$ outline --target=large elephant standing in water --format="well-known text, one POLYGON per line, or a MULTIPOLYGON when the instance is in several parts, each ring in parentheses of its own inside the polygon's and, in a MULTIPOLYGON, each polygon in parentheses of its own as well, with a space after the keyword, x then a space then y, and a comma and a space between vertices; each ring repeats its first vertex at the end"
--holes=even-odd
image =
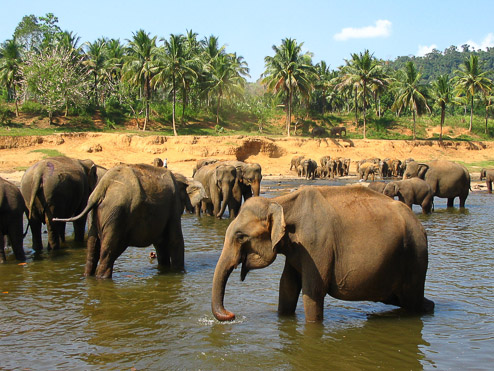
POLYGON ((403 179, 407 179, 417 177, 426 181, 430 186, 434 196, 448 199, 447 206, 449 208, 453 207, 455 197, 459 197, 459 201, 460 208, 464 208, 466 200, 469 194, 470 186, 470 175, 468 171, 463 165, 444 160, 435 160, 428 163, 419 163, 415 161, 409 162, 403 175, 403 179))
MULTIPOLYGON (((65 223, 53 222, 53 218, 68 218, 81 212, 86 205, 89 196, 97 181, 97 168, 92 160, 79 160, 61 156, 44 159, 38 162, 27 169, 22 178, 20 189, 29 211, 29 223, 32 231, 33 249, 40 252, 43 248, 41 233, 41 225, 46 224, 48 231, 48 249, 56 249, 60 247, 60 241, 65 241, 65 223)), ((84 241, 86 217, 74 222, 75 241, 84 241)))
MULTIPOLYGON (((235 166, 226 164, 221 162, 217 162, 199 168, 194 175, 194 179, 200 182, 204 187, 207 197, 207 198, 202 201, 201 210, 220 219, 232 197, 232 191, 236 180, 237 174, 235 166)), ((199 205, 196 208, 197 213, 200 214, 199 205)))
POLYGON ((25 261, 25 254, 23 248, 23 217, 27 210, 24 199, 17 186, 10 182, 0 177, 0 263, 6 262, 6 257, 4 249, 5 245, 5 237, 9 238, 16 260, 25 261))
POLYGON ((89 197, 87 206, 78 216, 60 221, 76 221, 84 217, 93 209, 87 244, 87 254, 85 276, 95 275, 99 278, 111 278, 115 261, 129 246, 146 247, 153 244, 156 250, 158 264, 162 267, 170 267, 179 271, 184 269, 184 242, 181 225, 181 216, 185 207, 190 210, 198 200, 195 196, 189 194, 185 177, 173 175, 171 171, 150 165, 139 164, 135 165, 120 165, 108 170, 89 197))
POLYGON ((212 293, 212 312, 218 320, 232 320, 236 316, 224 308, 223 301, 227 281, 233 269, 242 264, 241 277, 243 281, 250 270, 266 267, 274 261, 278 253, 286 255, 284 271, 281 278, 278 310, 280 314, 294 314, 301 290, 303 297, 306 321, 321 321, 323 317, 323 304, 326 293, 341 300, 371 300, 399 306, 413 312, 433 311, 434 304, 423 296, 428 262, 428 246, 426 232, 414 213, 404 204, 362 187, 343 187, 305 187, 290 194, 270 199, 255 197, 246 201, 236 219, 232 221, 226 232, 223 249, 214 273, 212 293))

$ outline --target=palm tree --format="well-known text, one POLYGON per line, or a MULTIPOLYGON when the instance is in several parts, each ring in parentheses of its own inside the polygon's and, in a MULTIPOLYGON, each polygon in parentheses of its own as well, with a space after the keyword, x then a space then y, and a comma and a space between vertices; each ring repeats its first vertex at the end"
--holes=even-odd
POLYGON ((16 86, 20 84, 21 76, 20 69, 22 61, 21 58, 22 46, 18 44, 15 38, 6 41, 0 46, 0 81, 6 86, 8 93, 14 100, 16 117, 19 117, 18 100, 16 86))
POLYGON ((119 90, 120 86, 118 85, 122 75, 122 69, 124 61, 125 53, 124 48, 118 39, 110 39, 105 44, 104 53, 105 57, 104 70, 104 79, 106 83, 110 88, 110 91, 115 90, 113 89, 119 90))
POLYGON ((439 140, 442 141, 442 135, 445 118, 446 105, 450 103, 452 96, 452 87, 450 78, 448 74, 444 74, 439 76, 436 80, 432 82, 432 94, 436 104, 441 108, 441 112, 440 133, 439 140))
POLYGON ((219 114, 221 102, 224 96, 240 96, 243 91, 246 81, 244 76, 248 76, 248 67, 242 56, 237 56, 235 52, 234 54, 219 54, 207 67, 207 68, 211 75, 212 83, 211 91, 216 93, 217 97, 216 122, 217 126, 219 123, 219 114))
POLYGON ((164 40, 164 49, 159 53, 158 62, 156 65, 152 82, 153 85, 160 84, 165 84, 169 79, 171 80, 172 96, 172 122, 174 134, 176 137, 178 135, 176 129, 176 96, 177 90, 185 85, 185 76, 189 73, 196 73, 188 64, 189 61, 186 58, 183 35, 170 35, 170 40, 164 40))
POLYGON ((459 95, 466 94, 466 95, 470 101, 470 120, 469 131, 472 132, 473 118, 474 97, 476 93, 481 92, 485 95, 491 86, 491 82, 486 76, 487 72, 482 72, 477 55, 471 54, 469 58, 464 61, 464 63, 460 66, 460 70, 455 71, 456 75, 455 79, 456 87, 455 85, 456 94, 459 95))
POLYGON ((87 48, 85 61, 83 63, 88 69, 93 78, 93 103, 97 106, 99 105, 98 92, 98 85, 101 79, 104 70, 105 62, 105 53, 104 55, 106 40, 101 38, 92 43, 88 42, 86 44, 87 48))
POLYGON ((157 57, 158 51, 156 44, 156 35, 152 38, 142 29, 133 34, 133 39, 129 40, 128 51, 128 59, 124 65, 124 72, 122 78, 126 80, 131 84, 138 87, 144 92, 145 102, 145 119, 143 129, 145 132, 149 117, 150 108, 149 107, 151 96, 151 81, 157 57))
POLYGON ((262 83, 266 85, 269 91, 273 91, 277 94, 285 93, 286 105, 286 128, 287 136, 290 136, 290 130, 292 111, 292 105, 294 94, 298 93, 306 97, 308 96, 313 87, 312 81, 317 74, 311 60, 311 53, 302 54, 301 50, 303 43, 298 44, 295 39, 287 38, 282 40, 281 46, 272 46, 275 53, 274 56, 265 56, 265 63, 266 69, 262 75, 263 77, 262 83))
MULTIPOLYGON (((363 136, 366 140, 366 123, 367 97, 372 86, 384 86, 384 77, 382 71, 382 67, 369 51, 365 49, 364 53, 353 53, 350 61, 346 60, 346 66, 343 67, 342 71, 343 75, 342 84, 354 86, 356 93, 355 100, 360 94, 363 104, 364 127, 363 136)), ((357 103, 355 108, 357 111, 357 103)))
POLYGON ((392 109, 396 111, 399 115, 403 108, 407 108, 412 111, 413 119, 413 140, 416 140, 416 115, 422 114, 426 109, 430 112, 425 95, 423 92, 424 88, 420 83, 421 75, 416 68, 413 62, 409 61, 402 70, 397 71, 395 83, 396 91, 396 97, 392 109))

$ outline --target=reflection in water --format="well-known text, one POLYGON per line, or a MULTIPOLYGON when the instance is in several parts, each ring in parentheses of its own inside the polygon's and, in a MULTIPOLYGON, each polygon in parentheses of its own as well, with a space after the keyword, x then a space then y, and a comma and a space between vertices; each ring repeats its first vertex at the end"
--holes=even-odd
MULTIPOLYGON (((218 323, 212 315, 210 306, 211 284, 216 262, 220 254, 229 220, 184 215, 182 224, 185 238, 186 274, 161 273, 156 262, 148 257, 153 248, 128 248, 116 262, 113 280, 84 279, 85 248, 76 247, 70 237, 61 251, 34 254, 29 248, 31 244, 29 233, 25 241, 28 258, 26 265, 18 265, 9 249, 6 264, 1 265, 0 298, 0 368, 71 369, 205 369, 209 370, 238 369, 364 369, 373 368, 396 369, 490 369, 493 363, 492 346, 494 339, 494 294, 492 287, 494 212, 494 195, 473 192, 467 200, 467 210, 447 209, 445 200, 435 199, 435 213, 422 216, 420 208, 413 208, 429 234, 429 268, 425 295, 436 302, 434 315, 410 316, 385 304, 366 302, 344 302, 329 297, 325 299, 324 321, 322 325, 305 324, 301 299, 294 317, 279 317, 277 313, 278 287, 284 261, 282 255, 268 268, 252 271, 244 282, 239 281, 239 269, 233 272, 226 289, 225 306, 238 315, 233 323, 218 323)), ((305 183, 324 184, 320 181, 307 182, 300 179, 280 182, 263 182, 266 198, 289 192, 305 183)), ((67 235, 72 233, 68 224, 67 235)))

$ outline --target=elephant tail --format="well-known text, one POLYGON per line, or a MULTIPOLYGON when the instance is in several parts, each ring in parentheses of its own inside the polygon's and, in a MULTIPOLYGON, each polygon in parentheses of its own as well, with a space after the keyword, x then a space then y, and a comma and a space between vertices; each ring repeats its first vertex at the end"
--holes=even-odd
POLYGON ((42 174, 38 174, 38 176, 35 176, 33 181, 33 185, 31 189, 30 200, 29 198, 29 203, 30 204, 26 205, 28 209, 28 219, 31 219, 32 215, 32 212, 36 196, 41 185, 42 178, 42 174))
POLYGON ((82 218, 88 214, 93 208, 100 204, 104 197, 106 193, 107 186, 100 183, 91 194, 88 200, 88 202, 84 210, 78 215, 68 218, 54 218, 53 221, 58 222, 73 222, 78 220, 82 218))

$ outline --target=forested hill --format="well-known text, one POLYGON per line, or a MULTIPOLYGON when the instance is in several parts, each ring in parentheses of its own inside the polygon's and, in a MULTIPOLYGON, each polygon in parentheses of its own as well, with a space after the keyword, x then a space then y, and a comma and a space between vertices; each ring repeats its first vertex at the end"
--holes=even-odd
POLYGON ((434 80, 440 75, 445 74, 449 74, 450 78, 454 76, 454 72, 460 68, 460 66, 472 53, 478 55, 482 71, 488 71, 488 77, 494 78, 494 48, 487 48, 487 51, 481 50, 474 50, 468 45, 462 45, 461 50, 455 46, 451 46, 442 52, 436 49, 422 57, 410 56, 402 56, 393 61, 386 61, 385 63, 390 69, 395 70, 403 68, 408 61, 412 61, 420 72, 422 73, 422 77, 426 82, 430 82, 434 80))

